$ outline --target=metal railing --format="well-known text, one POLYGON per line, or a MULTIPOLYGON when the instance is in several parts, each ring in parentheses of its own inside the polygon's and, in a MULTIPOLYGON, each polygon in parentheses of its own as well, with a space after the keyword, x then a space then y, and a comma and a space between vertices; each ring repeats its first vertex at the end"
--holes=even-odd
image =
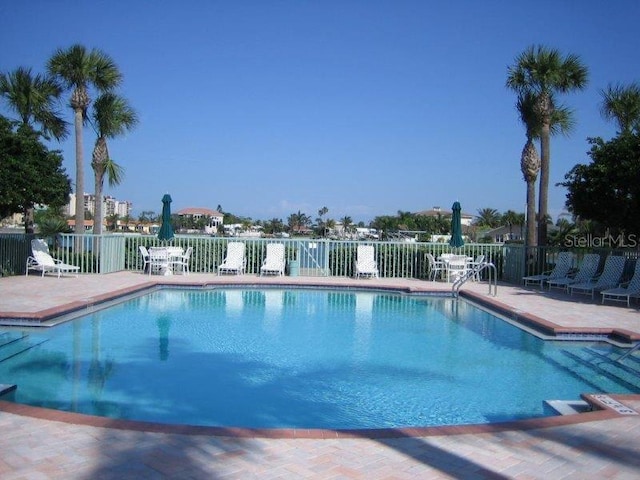
POLYGON ((458 297, 459 290, 466 282, 472 279, 479 279, 481 274, 484 270, 488 270, 488 275, 489 295, 497 296, 497 269, 493 263, 486 262, 482 262, 477 265, 455 280, 452 286, 452 294, 454 297, 458 297))
MULTIPOLYGON (((429 264, 426 253, 432 253, 435 257, 452 252, 474 258, 484 254, 486 262, 494 265, 495 274, 491 279, 520 285, 524 276, 533 275, 552 268, 561 249, 557 247, 526 247, 516 244, 466 244, 458 249, 452 249, 448 244, 395 241, 359 241, 298 238, 290 239, 192 236, 177 236, 169 242, 161 242, 156 236, 119 234, 91 235, 61 234, 47 240, 52 255, 63 262, 79 266, 82 273, 107 273, 125 270, 142 270, 143 262, 139 247, 170 245, 193 248, 189 269, 194 273, 217 273, 217 268, 225 258, 228 242, 241 241, 246 244, 247 274, 258 274, 266 253, 266 244, 273 242, 284 243, 289 274, 295 275, 352 277, 354 273, 353 269, 358 245, 374 244, 380 277, 390 278, 412 278, 425 279, 429 277, 429 264)), ((21 234, 0 235, 0 275, 19 275, 24 273, 26 259, 30 254, 30 240, 34 237, 21 234)), ((576 263, 587 253, 600 252, 604 261, 608 253, 622 254, 634 261, 640 253, 636 250, 575 249, 576 263)), ((484 268, 479 274, 485 281, 493 273, 484 268)), ((631 274, 634 262, 627 262, 627 268, 631 274)))
MULTIPOLYGON (((62 234, 50 243, 55 256, 67 263, 79 265, 84 273, 107 273, 122 270, 142 270, 143 262, 139 247, 170 245, 184 248, 193 247, 193 252, 190 261, 190 271, 194 273, 217 273, 217 267, 224 261, 228 243, 240 241, 244 242, 247 261, 246 274, 258 274, 266 253, 266 244, 275 242, 284 244, 289 273, 304 276, 330 276, 351 277, 354 273, 353 269, 358 245, 368 244, 374 245, 380 276, 390 278, 429 278, 429 265, 426 254, 431 253, 436 256, 452 251, 448 245, 440 243, 357 241, 298 238, 292 239, 189 236, 177 236, 169 242, 159 241, 156 236, 138 235, 108 235, 96 236, 88 235, 62 234)), ((503 248, 499 245, 468 244, 456 251, 467 256, 485 255, 488 261, 501 262, 503 248)))

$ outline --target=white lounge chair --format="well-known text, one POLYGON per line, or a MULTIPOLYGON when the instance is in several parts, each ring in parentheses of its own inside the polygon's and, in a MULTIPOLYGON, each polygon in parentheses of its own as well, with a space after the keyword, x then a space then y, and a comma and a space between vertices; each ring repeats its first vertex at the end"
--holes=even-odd
POLYGON ((371 278, 379 278, 379 273, 377 263, 375 259, 375 250, 373 245, 359 245, 357 248, 357 255, 354 268, 356 278, 363 276, 371 278))
POLYGON ((552 270, 545 272, 541 274, 523 277, 523 279, 525 286, 538 284, 542 287, 545 281, 558 279, 568 277, 573 266, 574 256, 571 252, 559 252, 554 266, 552 270))
POLYGON ((595 277, 597 273, 600 261, 600 254, 586 254, 583 258, 582 262, 577 273, 573 276, 568 275, 562 278, 550 279, 546 280, 550 290, 553 287, 558 288, 562 288, 566 290, 569 285, 585 283, 592 281, 595 277))
POLYGON ((260 275, 265 275, 272 274, 282 276, 284 275, 285 267, 285 245, 281 243, 268 243, 266 249, 266 256, 260 269, 260 275))
POLYGON ((442 272, 446 272, 446 267, 444 262, 436 260, 432 253, 427 253, 426 255, 428 260, 429 266, 429 279, 435 281, 436 277, 439 273, 442 278, 442 272))
POLYGON ((599 292, 606 289, 614 287, 619 284, 622 277, 626 261, 626 258, 622 256, 609 255, 606 260, 602 273, 598 278, 588 282, 572 284, 568 286, 569 291, 572 296, 574 292, 580 293, 591 294, 592 299, 596 291, 599 292))
POLYGON ((27 257, 26 266, 26 275, 28 276, 30 270, 41 271, 43 278, 46 273, 56 273, 58 278, 64 273, 75 273, 76 277, 80 268, 77 266, 66 264, 59 260, 53 258, 50 254, 47 244, 41 239, 33 239, 31 242, 32 256, 27 257))
POLYGON ((605 300, 618 301, 626 301, 629 308, 630 306, 630 301, 631 297, 640 298, 640 260, 636 260, 634 273, 630 281, 622 283, 615 288, 608 289, 601 291, 603 304, 605 300))
POLYGON ((225 273, 234 273, 237 275, 243 274, 246 268, 245 246, 245 242, 229 242, 227 249, 227 255, 222 264, 218 268, 218 275, 225 273))

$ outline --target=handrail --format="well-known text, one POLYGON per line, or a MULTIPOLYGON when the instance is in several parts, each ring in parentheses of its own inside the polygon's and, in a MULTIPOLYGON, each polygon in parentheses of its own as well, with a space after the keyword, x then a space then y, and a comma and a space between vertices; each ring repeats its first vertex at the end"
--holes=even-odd
POLYGON ((630 356, 636 351, 640 349, 640 342, 639 342, 627 352, 621 356, 617 359, 615 361, 619 363, 623 361, 625 359, 630 356))
POLYGON ((492 282, 493 284, 493 297, 497 296, 497 270, 494 264, 490 262, 482 262, 470 270, 464 275, 461 276, 456 279, 452 286, 452 295, 457 298, 459 291, 463 284, 467 282, 469 279, 478 275, 485 269, 489 269, 489 276, 488 280, 489 286, 489 295, 492 295, 492 282))

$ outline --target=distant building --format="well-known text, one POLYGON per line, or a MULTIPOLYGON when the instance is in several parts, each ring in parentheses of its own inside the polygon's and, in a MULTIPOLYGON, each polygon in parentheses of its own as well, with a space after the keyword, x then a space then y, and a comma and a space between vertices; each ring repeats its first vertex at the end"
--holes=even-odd
MULTIPOLYGON (((110 196, 105 196, 103 199, 103 214, 105 218, 116 214, 121 218, 131 216, 133 208, 133 204, 128 201, 120 201, 110 196)), ((84 210, 94 216, 95 216, 95 212, 96 200, 95 195, 85 193, 83 197, 84 199, 84 210)), ((65 213, 69 216, 75 216, 75 201, 76 197, 73 192, 69 197, 69 202, 65 208, 65 213)))
POLYGON ((223 224, 224 214, 215 210, 197 207, 190 207, 179 210, 175 213, 180 217, 185 217, 197 221, 204 219, 208 220, 205 226, 205 233, 210 234, 215 234, 223 224))
POLYGON ((523 229, 519 226, 501 226, 496 228, 484 231, 479 231, 478 236, 480 239, 485 238, 491 238, 493 243, 503 243, 509 241, 519 241, 523 240, 522 233, 523 229))
MULTIPOLYGON (((436 217, 440 216, 443 217, 452 217, 452 210, 444 210, 438 206, 434 206, 433 209, 416 212, 415 215, 420 215, 430 217, 436 217)), ((469 226, 472 224, 474 216, 467 213, 461 212, 461 224, 464 226, 469 226)))

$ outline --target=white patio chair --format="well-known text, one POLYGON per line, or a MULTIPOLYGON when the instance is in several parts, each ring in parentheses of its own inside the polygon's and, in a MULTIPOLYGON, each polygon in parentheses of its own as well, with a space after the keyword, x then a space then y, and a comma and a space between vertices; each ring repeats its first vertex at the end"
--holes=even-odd
POLYGON ((379 273, 377 263, 375 259, 375 249, 373 245, 359 245, 357 248, 357 254, 354 269, 356 278, 360 278, 362 276, 370 278, 379 278, 379 273))
POLYGON ((570 252, 560 252, 557 257, 556 262, 552 270, 547 271, 541 274, 523 277, 523 280, 526 286, 532 284, 537 284, 542 287, 544 282, 567 277, 573 266, 574 260, 574 255, 570 252))
POLYGON ((448 282, 454 281, 463 276, 467 274, 468 270, 468 261, 466 255, 453 255, 448 258, 446 263, 446 267, 447 279, 448 282))
POLYGON ((166 274, 170 274, 171 272, 169 265, 169 253, 167 249, 162 247, 152 247, 148 249, 149 255, 149 269, 148 274, 156 273, 164 275, 166 274))
POLYGON ((175 274, 176 268, 180 269, 181 274, 185 275, 189 275, 189 264, 191 255, 193 251, 193 247, 189 246, 183 254, 176 257, 172 257, 170 260, 170 266, 175 274))
POLYGON ((218 268, 218 275, 225 273, 234 273, 237 275, 243 274, 246 268, 245 246, 245 242, 229 242, 227 249, 227 255, 222 264, 218 268))
POLYGON ((631 297, 640 298, 640 260, 636 260, 634 273, 630 281, 622 283, 615 288, 607 289, 601 292, 603 304, 605 300, 618 301, 626 301, 629 308, 630 306, 630 301, 631 297))
POLYGON ((140 244, 139 249, 139 250, 142 256, 143 262, 143 267, 142 272, 147 274, 148 270, 146 269, 150 268, 150 258, 149 253, 146 247, 141 245, 140 244))
POLYGON ((435 281, 437 275, 439 274, 442 279, 442 273, 446 271, 446 264, 442 261, 436 260, 432 253, 428 253, 426 254, 429 265, 429 279, 435 281))
POLYGON ((549 287, 549 289, 554 288, 561 288, 566 290, 569 285, 591 282, 595 278, 600 262, 600 254, 586 254, 583 259, 578 271, 574 276, 566 275, 565 277, 545 280, 549 287))
POLYGON ((260 276, 271 274, 282 276, 284 275, 285 267, 285 245, 281 243, 269 243, 266 247, 266 255, 260 270, 260 276))
POLYGON ((41 239, 33 239, 31 242, 32 256, 27 257, 26 266, 26 276, 28 276, 30 270, 40 271, 43 278, 46 273, 56 273, 58 278, 64 273, 75 273, 75 277, 78 274, 80 267, 63 263, 61 260, 55 259, 50 255, 48 247, 45 241, 41 239))
POLYGON ((572 284, 568 286, 569 291, 572 296, 574 292, 590 294, 593 299, 596 291, 598 292, 614 287, 619 284, 622 277, 626 261, 626 257, 610 255, 606 259, 602 274, 597 279, 587 282, 572 284))
MULTIPOLYGON (((467 262, 467 268, 470 270, 478 269, 479 267, 485 263, 485 256, 484 254, 480 254, 473 260, 467 262)), ((480 275, 478 271, 476 271, 473 275, 472 280, 475 281, 480 281, 480 275)))

